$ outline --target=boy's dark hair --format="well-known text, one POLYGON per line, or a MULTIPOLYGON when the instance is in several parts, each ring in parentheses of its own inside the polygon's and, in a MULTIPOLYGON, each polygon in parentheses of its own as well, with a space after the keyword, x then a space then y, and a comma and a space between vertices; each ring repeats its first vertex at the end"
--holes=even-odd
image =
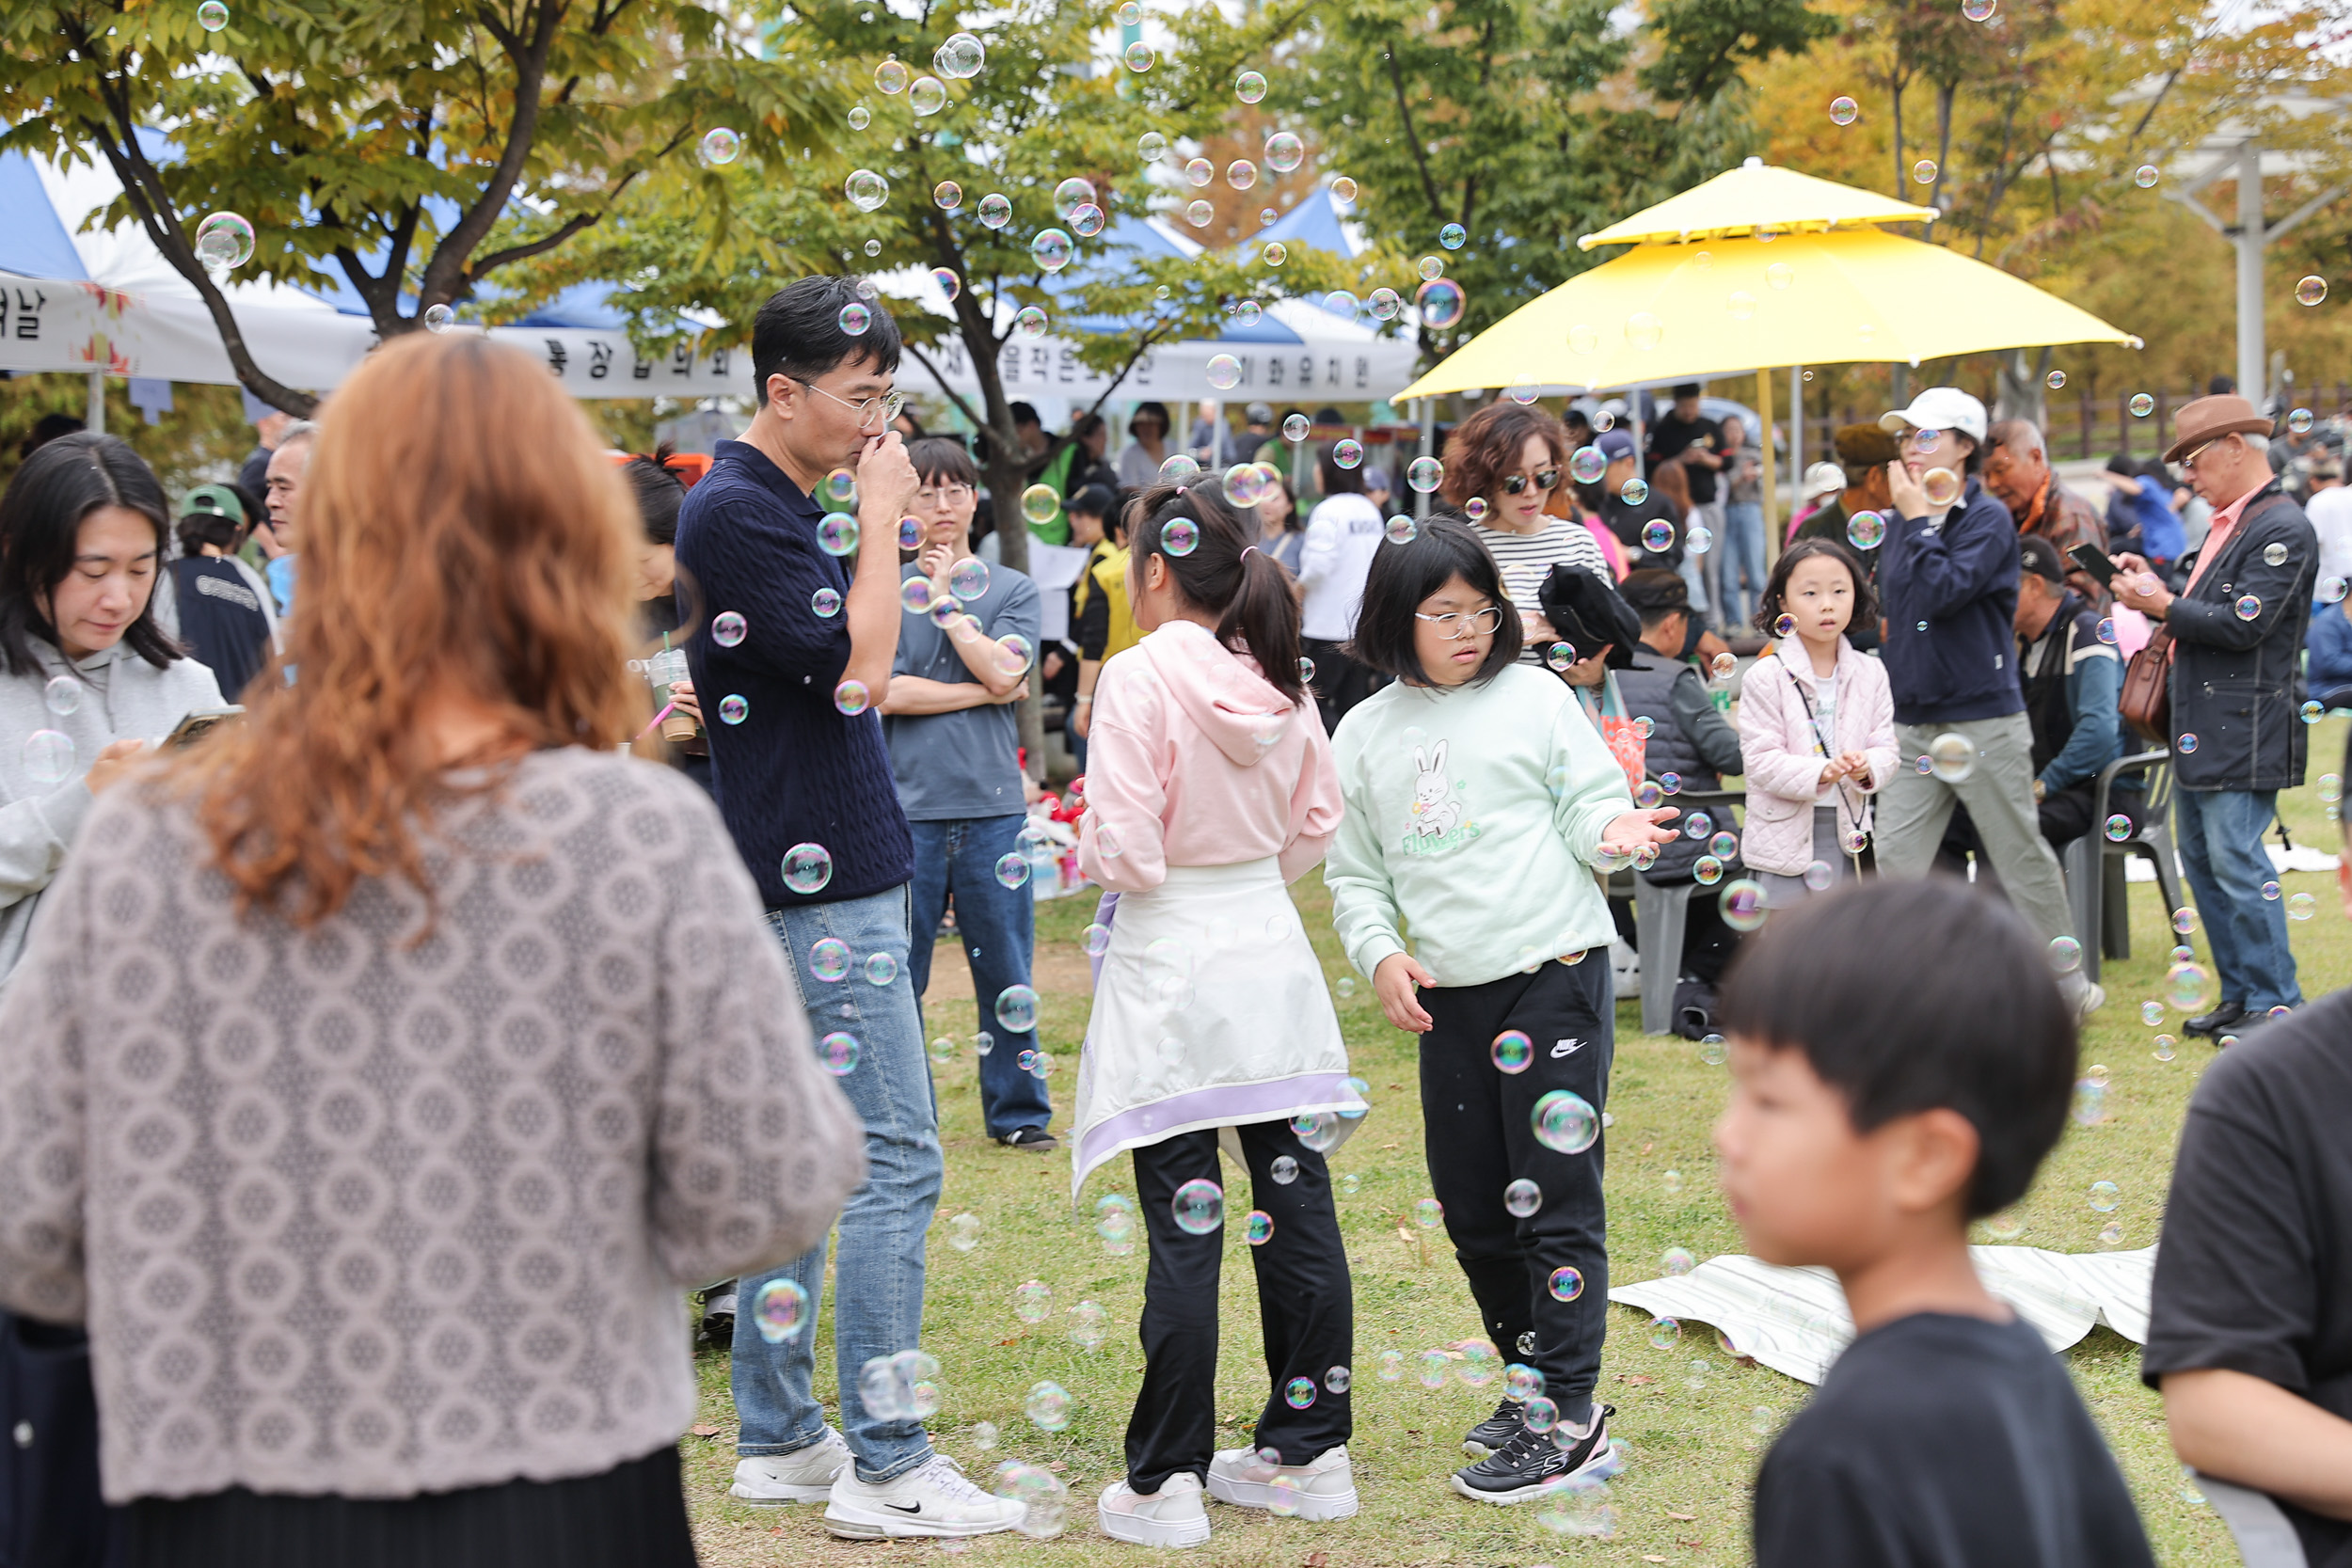
POLYGON ((908 453, 921 482, 926 484, 935 484, 942 481, 977 488, 979 478, 977 467, 961 440, 946 436, 923 436, 908 444, 908 453))
POLYGON ((1645 632, 1656 626, 1671 614, 1691 611, 1689 587, 1677 573, 1661 568, 1644 568, 1629 573, 1618 586, 1619 594, 1639 613, 1645 632))
POLYGON ((675 544, 677 521, 685 493, 684 480, 668 466, 675 451, 669 442, 659 444, 652 457, 634 455, 621 467, 622 477, 628 483, 636 500, 648 542, 658 546, 675 544))
POLYGON ((1415 618, 1420 604, 1458 575, 1476 593, 1491 600, 1503 612, 1488 655, 1470 682, 1482 686, 1518 659, 1524 641, 1520 620, 1502 589, 1495 562, 1470 524, 1452 515, 1434 515, 1421 523, 1416 536, 1406 544, 1385 539, 1376 549, 1368 573, 1347 656, 1376 672, 1411 684, 1426 684, 1428 678, 1415 649, 1415 618))
POLYGON ((1108 487, 1099 484, 1089 484, 1066 500, 1064 510, 1072 514, 1078 514, 1104 518, 1106 526, 1117 508, 1116 499, 1108 487))
POLYGON ((1849 546, 1832 539, 1808 537, 1793 543, 1778 557, 1759 603, 1752 625, 1768 635, 1774 635, 1773 625, 1785 611, 1784 598, 1788 581, 1797 564, 1810 559, 1829 554, 1849 569, 1854 587, 1853 608, 1849 622, 1848 636, 1853 627, 1872 624, 1879 618, 1879 605, 1868 575, 1849 546))
POLYGON ((1024 424, 1037 425, 1042 428, 1042 421, 1034 406, 1025 402, 1015 402, 1009 404, 1009 412, 1016 428, 1024 424))
POLYGON ((896 372, 901 357, 901 338, 894 319, 879 299, 861 298, 853 279, 818 275, 800 279, 771 295, 755 313, 752 349, 756 404, 765 406, 770 378, 780 373, 802 383, 813 382, 845 362, 870 363, 882 372, 896 372), (850 304, 861 304, 870 314, 865 333, 854 336, 841 330, 840 314, 850 304))
POLYGON ((1742 942, 1722 984, 1718 1015, 1724 1031, 1770 1048, 1801 1051, 1817 1075, 1843 1094, 1855 1132, 1866 1134, 1897 1118, 1942 1107, 1957 1111, 1976 1128, 1981 1146, 1965 1198, 1969 1218, 1996 1212, 2022 1197, 2065 1127, 2079 1057, 2074 1015, 2058 989, 2044 943, 2005 900, 1949 878, 1915 881, 1867 881, 1773 914, 1766 928, 1742 942))
POLYGON ((1218 615, 1216 636, 1227 647, 1249 654, 1264 676, 1295 707, 1306 694, 1300 672, 1300 610, 1286 570, 1258 545, 1260 531, 1253 512, 1247 525, 1221 495, 1221 480, 1202 479, 1188 489, 1156 483, 1142 490, 1127 507, 1132 555, 1129 584, 1137 585, 1152 555, 1163 559, 1186 602, 1218 615), (1167 528, 1179 519, 1189 520, 1198 535, 1191 550, 1170 555, 1164 541, 1167 528))

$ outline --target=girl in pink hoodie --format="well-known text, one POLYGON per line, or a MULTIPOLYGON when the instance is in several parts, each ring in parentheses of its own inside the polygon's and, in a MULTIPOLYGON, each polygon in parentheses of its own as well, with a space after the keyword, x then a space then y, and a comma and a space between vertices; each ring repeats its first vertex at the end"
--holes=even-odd
POLYGON ((1129 591, 1143 640, 1104 665, 1095 693, 1079 863, 1104 889, 1109 929, 1076 1087, 1073 1188, 1115 1153, 1130 1151, 1151 1252, 1140 1330, 1148 1365, 1126 1437, 1127 1477, 1103 1493, 1097 1513, 1105 1534, 1138 1544, 1178 1547, 1209 1539, 1202 1491, 1240 1507, 1286 1503, 1302 1519, 1343 1519, 1358 1510, 1347 1454, 1353 1297, 1325 1156, 1365 1112, 1318 962, 1286 889, 1321 860, 1343 809, 1328 740, 1302 679, 1297 607, 1285 574, 1210 479, 1189 489, 1154 485, 1129 504, 1129 591), (1272 1392, 1248 1446, 1215 1452, 1217 1277, 1226 1219, 1249 1227, 1272 1392), (1249 1204, 1226 1204, 1219 1148, 1249 1176, 1249 1204))
POLYGON ((1883 663, 1855 650, 1844 635, 1853 621, 1874 624, 1878 611, 1867 576, 1843 545, 1819 538, 1797 541, 1778 558, 1757 610, 1756 625, 1776 640, 1773 650, 1750 668, 1741 684, 1739 716, 1748 807, 1740 853, 1762 882, 1771 907, 1787 907, 1845 877, 1868 840, 1871 797, 1898 766, 1890 686, 1883 663))

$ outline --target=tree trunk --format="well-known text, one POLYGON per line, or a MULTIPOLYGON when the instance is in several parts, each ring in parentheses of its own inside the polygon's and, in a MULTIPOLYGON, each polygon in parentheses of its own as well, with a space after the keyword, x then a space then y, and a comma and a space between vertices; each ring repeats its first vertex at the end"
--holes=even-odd
MULTIPOLYGON (((960 333, 977 374, 986 419, 988 453, 982 469, 990 491, 993 522, 999 539, 1000 562, 1007 568, 1027 574, 1030 565, 1028 527, 1020 503, 1027 483, 1026 467, 1014 437, 1009 402, 1005 396, 996 358, 999 345, 976 308, 959 311, 960 333)), ((1020 705, 1018 727, 1030 778, 1042 782, 1045 776, 1041 664, 1032 674, 1029 696, 1020 705)))

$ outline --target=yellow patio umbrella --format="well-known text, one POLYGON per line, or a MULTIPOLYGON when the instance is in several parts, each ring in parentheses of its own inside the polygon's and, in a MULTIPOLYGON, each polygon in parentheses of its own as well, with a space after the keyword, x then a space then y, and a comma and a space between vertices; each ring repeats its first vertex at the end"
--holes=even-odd
POLYGON ((1597 232, 1580 237, 1579 247, 1589 250, 1599 245, 1716 239, 1764 228, 1780 231, 1813 231, 1885 222, 1933 222, 1940 214, 1936 208, 1916 205, 1750 159, 1736 168, 1597 232))
POLYGON ((2057 343, 2106 342, 2138 347, 2138 339, 2012 276, 1955 252, 1867 228, 1638 245, 1630 253, 1572 278, 1478 335, 1396 396, 1398 401, 1473 388, 1537 388, 1548 393, 1578 392, 1693 380, 1782 365, 1897 361, 1912 364, 1960 354, 2057 343))

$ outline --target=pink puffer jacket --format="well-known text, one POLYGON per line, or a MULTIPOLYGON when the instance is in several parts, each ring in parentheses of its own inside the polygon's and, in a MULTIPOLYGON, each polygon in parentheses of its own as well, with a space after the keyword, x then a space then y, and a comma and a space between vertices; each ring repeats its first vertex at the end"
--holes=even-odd
MULTIPOLYGON (((1800 876, 1813 860, 1812 817, 1816 805, 1836 804, 1841 834, 1870 829, 1869 794, 1883 787, 1899 764, 1888 679, 1882 663, 1841 642, 1836 673, 1836 710, 1834 752, 1863 752, 1869 759, 1869 779, 1865 788, 1818 784, 1824 760, 1806 710, 1812 681, 1790 673, 1776 652, 1752 665, 1741 684, 1739 717, 1747 794, 1740 856, 1752 869, 1800 876)), ((1805 657, 1801 645, 1791 645, 1792 657, 1805 657)))

